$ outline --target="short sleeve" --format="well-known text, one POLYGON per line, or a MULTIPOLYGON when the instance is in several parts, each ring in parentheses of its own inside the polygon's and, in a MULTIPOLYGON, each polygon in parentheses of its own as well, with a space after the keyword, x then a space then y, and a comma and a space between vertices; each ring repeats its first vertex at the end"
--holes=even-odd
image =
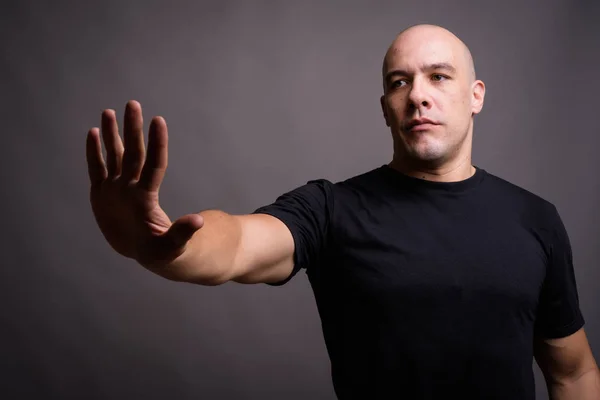
POLYGON ((585 324, 580 308, 573 263, 572 251, 569 238, 564 225, 554 206, 552 215, 550 219, 553 223, 550 232, 550 242, 546 274, 540 296, 535 326, 536 335, 548 339, 565 337, 579 330, 585 324))
POLYGON ((268 284, 274 286, 279 286, 288 282, 302 268, 308 268, 316 263, 326 244, 332 205, 332 182, 323 179, 308 181, 306 184, 297 188, 278 197, 274 203, 259 208, 252 213, 259 213, 274 216, 283 222, 291 232, 295 245, 293 270, 289 277, 280 282, 268 284))

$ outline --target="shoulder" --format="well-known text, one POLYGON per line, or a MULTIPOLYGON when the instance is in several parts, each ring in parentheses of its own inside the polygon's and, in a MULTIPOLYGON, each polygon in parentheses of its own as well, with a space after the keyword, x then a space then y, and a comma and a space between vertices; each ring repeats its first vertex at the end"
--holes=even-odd
POLYGON ((322 177, 309 180, 305 183, 290 190, 282 194, 278 199, 305 197, 322 197, 332 201, 337 197, 342 197, 363 192, 373 191, 373 189, 381 187, 381 183, 385 173, 382 171, 382 167, 378 167, 362 173, 338 180, 322 177))
POLYGON ((355 194, 363 192, 371 192, 375 189, 381 189, 386 178, 386 173, 383 166, 380 166, 350 177, 343 180, 337 181, 333 184, 333 189, 337 194, 341 195, 355 193, 355 194))
POLYGON ((486 189, 491 192, 491 194, 498 196, 504 200, 515 202, 531 207, 541 209, 545 211, 551 210, 555 208, 551 202, 539 195, 525 188, 486 171, 486 189))
POLYGON ((342 202, 360 192, 364 192, 369 186, 373 187, 378 175, 381 175, 377 168, 342 180, 334 180, 330 178, 322 177, 313 178, 298 186, 292 187, 278 196, 273 203, 261 207, 255 211, 255 213, 275 209, 302 209, 315 211, 322 210, 330 213, 336 202, 340 201, 342 202))
POLYGON ((556 207, 553 203, 539 195, 525 188, 493 174, 486 172, 484 191, 485 195, 500 208, 508 209, 519 214, 521 218, 542 228, 555 228, 557 224, 561 224, 560 218, 556 207))

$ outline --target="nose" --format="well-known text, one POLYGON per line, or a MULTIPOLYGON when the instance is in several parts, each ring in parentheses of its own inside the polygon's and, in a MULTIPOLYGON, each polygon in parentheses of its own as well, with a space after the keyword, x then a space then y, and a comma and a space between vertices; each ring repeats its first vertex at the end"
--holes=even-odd
POLYGON ((416 109, 420 109, 422 108, 427 109, 431 108, 432 103, 427 88, 426 84, 419 78, 415 78, 412 83, 412 86, 409 93, 409 108, 413 111, 416 109))

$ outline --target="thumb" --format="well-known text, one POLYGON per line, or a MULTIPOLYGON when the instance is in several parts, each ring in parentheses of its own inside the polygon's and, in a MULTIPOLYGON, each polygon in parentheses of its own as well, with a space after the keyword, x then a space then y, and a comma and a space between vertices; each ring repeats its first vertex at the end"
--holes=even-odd
POLYGON ((190 214, 180 218, 175 221, 164 235, 165 239, 177 248, 183 247, 191 238, 195 232, 202 228, 204 221, 203 217, 199 214, 190 214))

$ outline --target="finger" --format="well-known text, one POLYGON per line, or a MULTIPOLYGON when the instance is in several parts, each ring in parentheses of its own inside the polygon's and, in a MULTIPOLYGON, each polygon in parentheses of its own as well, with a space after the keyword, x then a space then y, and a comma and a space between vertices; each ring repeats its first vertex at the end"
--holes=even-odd
POLYGON ((180 218, 172 224, 168 231, 163 236, 163 240, 167 241, 169 246, 174 246, 174 248, 179 248, 184 246, 191 238, 195 232, 202 228, 204 221, 203 217, 199 214, 191 214, 180 218))
POLYGON ((99 132, 98 128, 92 128, 88 133, 86 139, 86 157, 88 169, 88 173, 92 186, 101 183, 107 176, 107 172, 102 153, 102 150, 99 132))
POLYGON ((143 120, 141 107, 139 103, 135 101, 129 101, 126 106, 124 121, 124 141, 125 145, 122 164, 122 178, 126 181, 137 180, 139 178, 145 157, 145 150, 143 134, 143 120))
POLYGON ((123 145, 118 130, 119 129, 114 110, 105 110, 102 114, 101 122, 102 132, 102 136, 107 155, 106 160, 107 165, 108 177, 113 178, 119 176, 121 173, 121 166, 123 154, 123 145))
POLYGON ((155 117, 151 122, 149 130, 147 154, 138 184, 142 188, 149 191, 158 191, 165 174, 168 162, 168 131, 165 120, 161 117, 155 117))

